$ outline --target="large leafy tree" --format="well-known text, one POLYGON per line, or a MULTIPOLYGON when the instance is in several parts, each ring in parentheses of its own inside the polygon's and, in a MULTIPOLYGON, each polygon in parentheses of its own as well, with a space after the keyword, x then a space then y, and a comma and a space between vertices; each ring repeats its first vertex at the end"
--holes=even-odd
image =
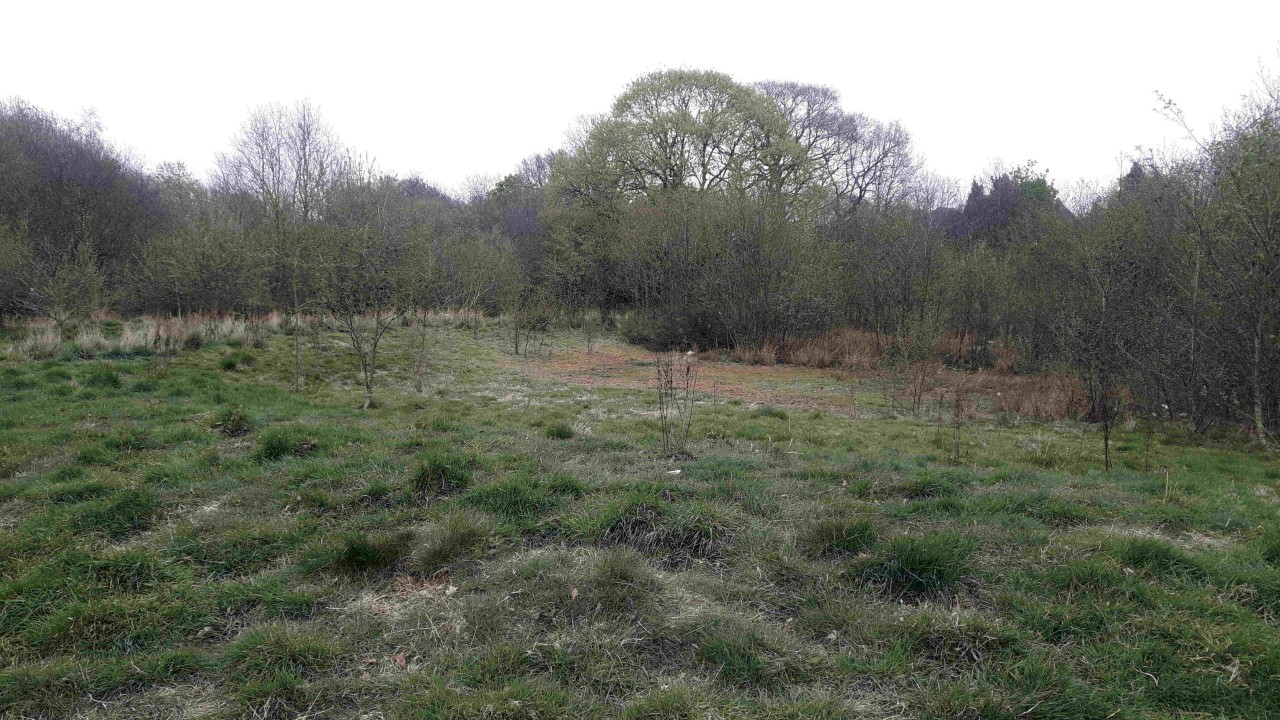
MULTIPOLYGON (((741 311, 716 312, 710 300, 715 289, 727 287, 745 292, 747 283, 731 284, 715 274, 733 272, 735 258, 767 258, 790 265, 793 259, 760 245, 792 237, 785 227, 795 216, 782 191, 796 182, 788 176, 803 172, 809 161, 776 103, 766 94, 713 71, 675 70, 653 73, 635 80, 615 101, 609 113, 587 124, 570 153, 552 168, 547 216, 551 229, 549 266, 566 271, 560 294, 584 291, 597 298, 603 310, 621 306, 639 307, 665 328, 647 338, 656 344, 729 341, 734 332, 723 326, 725 316, 744 317, 741 311)), ((752 275, 776 279, 780 271, 752 275)))

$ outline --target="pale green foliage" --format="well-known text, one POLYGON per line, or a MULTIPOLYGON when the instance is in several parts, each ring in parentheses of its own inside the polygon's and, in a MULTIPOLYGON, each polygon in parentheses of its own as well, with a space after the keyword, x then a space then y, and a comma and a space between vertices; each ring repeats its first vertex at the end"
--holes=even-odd
POLYGON ((135 283, 138 302, 150 307, 170 309, 179 313, 200 311, 217 312, 241 312, 263 308, 267 304, 266 277, 267 258, 262 250, 262 244, 250 234, 229 228, 201 224, 191 228, 183 228, 171 234, 154 239, 144 248, 135 283))
POLYGON ((31 261, 31 247, 23 234, 0 223, 0 313, 13 312, 21 309, 28 289, 22 281, 23 271, 31 261))
POLYGON ((18 266, 19 279, 26 285, 26 292, 21 301, 28 310, 52 320, 60 329, 72 321, 88 317, 92 312, 105 306, 108 301, 107 287, 98 266, 93 247, 86 241, 77 244, 66 256, 44 261, 29 254, 18 266))
POLYGON ((519 281, 520 273, 513 250, 508 242, 500 236, 490 234, 457 237, 446 241, 442 249, 445 304, 473 311, 496 310, 503 290, 519 281))

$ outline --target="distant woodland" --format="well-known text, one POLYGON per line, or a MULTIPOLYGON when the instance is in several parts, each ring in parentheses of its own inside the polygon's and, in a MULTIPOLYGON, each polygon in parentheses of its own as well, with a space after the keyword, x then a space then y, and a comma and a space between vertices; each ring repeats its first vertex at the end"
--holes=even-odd
MULTIPOLYGON (((907 128, 847 109, 833 89, 795 82, 744 84, 718 72, 670 69, 635 79, 601 115, 584 120, 561 148, 529 156, 508 176, 462 193, 445 193, 417 176, 396 177, 344 143, 310 103, 265 106, 250 113, 204 179, 175 162, 147 168, 109 140, 93 121, 62 118, 17 99, 0 103, 0 314, 46 318, 62 332, 95 312, 162 315, 280 313, 298 323, 309 317, 391 318, 415 308, 449 308, 504 315, 518 328, 561 322, 597 324, 652 348, 723 348, 760 363, 798 361, 793 349, 854 329, 903 362, 940 362, 957 368, 1070 373, 1087 389, 1089 418, 1105 423, 1122 412, 1178 420, 1199 431, 1229 423, 1267 442, 1280 424, 1280 80, 1270 75, 1185 152, 1136 154, 1128 173, 1070 209, 1035 163, 988 172, 965 189, 928 171, 907 128)), ((1166 104, 1169 122, 1186 126, 1175 104, 1166 104)))

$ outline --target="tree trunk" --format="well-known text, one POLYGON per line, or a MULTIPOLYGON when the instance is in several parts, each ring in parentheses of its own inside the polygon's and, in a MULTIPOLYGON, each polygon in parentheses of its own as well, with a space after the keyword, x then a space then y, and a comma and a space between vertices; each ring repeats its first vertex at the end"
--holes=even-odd
POLYGON ((1253 413, 1258 442, 1265 445, 1267 441, 1267 430, 1265 421, 1263 380, 1261 371, 1262 363, 1263 317, 1260 313, 1255 325, 1253 336, 1253 347, 1251 367, 1251 385, 1253 400, 1253 413))
POLYGON ((376 344, 370 349, 368 360, 364 364, 365 398, 363 409, 368 410, 373 406, 374 400, 373 394, 374 380, 373 374, 376 366, 376 359, 377 349, 376 344))
POLYGON ((302 359, 301 336, 301 325, 300 318, 295 312, 294 317, 294 363, 292 385, 292 389, 296 392, 302 390, 302 359))
POLYGON ((301 334, 302 326, 299 298, 297 274, 298 270, 298 260, 295 253, 293 264, 293 271, 291 281, 291 290, 294 320, 294 364, 292 385, 295 392, 302 390, 302 343, 301 334))

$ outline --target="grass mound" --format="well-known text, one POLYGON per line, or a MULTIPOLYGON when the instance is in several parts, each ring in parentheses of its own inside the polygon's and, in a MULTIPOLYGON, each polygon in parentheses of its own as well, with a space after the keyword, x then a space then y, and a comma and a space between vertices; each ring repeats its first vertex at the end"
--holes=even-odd
POLYGON ((546 427, 545 434, 549 439, 564 440, 570 439, 575 436, 575 432, 573 428, 564 423, 556 423, 546 427))
POLYGON ((416 542, 417 537, 415 532, 407 530, 374 533, 362 532, 350 532, 344 536, 329 566, 348 572, 363 573, 384 571, 410 555, 416 542))
POLYGON ((277 625, 253 630, 236 639, 228 646, 221 676, 243 699, 256 700, 273 697, 287 701, 299 699, 304 683, 336 665, 342 652, 342 646, 330 637, 288 625, 277 625))
POLYGON ((668 566, 682 565, 692 560, 715 558, 731 539, 728 527, 714 508, 704 503, 689 501, 653 488, 639 487, 622 500, 612 504, 593 522, 598 544, 626 546, 657 557, 668 566))
POLYGON ((260 433, 260 445, 256 456, 260 461, 269 462, 288 457, 301 457, 316 452, 320 446, 319 439, 305 427, 295 424, 270 428, 260 433))
POLYGON ((805 552, 813 557, 843 554, 856 554, 872 546, 876 540, 875 524, 868 520, 849 517, 832 517, 822 519, 809 523, 797 532, 797 545, 805 552))
POLYGON ((727 618, 705 619, 693 632, 696 642, 695 654, 699 660, 715 672, 720 681, 728 685, 760 690, 776 690, 787 684, 804 681, 812 673, 811 661, 782 638, 770 636, 742 622, 727 618))
POLYGON ((417 548, 412 552, 412 563, 416 571, 425 575, 432 575, 456 568, 459 563, 468 559, 481 550, 491 537, 493 530, 488 519, 472 511, 463 510, 450 513, 438 523, 425 530, 417 548))
POLYGON ((554 623, 579 623, 603 620, 615 623, 637 620, 653 620, 658 601, 659 583, 647 560, 640 553, 624 548, 608 548, 586 557, 559 550, 538 555, 516 568, 513 583, 521 592, 521 606, 527 608, 542 620, 554 623))
POLYGON ((421 455, 419 467, 412 478, 411 484, 414 491, 430 495, 441 495, 461 491, 470 486, 473 476, 474 460, 461 454, 442 450, 432 450, 421 455))
POLYGON ((252 421, 247 415, 243 407, 239 405, 231 405, 224 408, 216 415, 212 427, 225 436, 233 438, 243 436, 249 433, 253 427, 252 421))
POLYGON ((889 541, 887 556, 871 569, 872 576, 887 582, 895 588, 918 593, 927 593, 940 591, 954 585, 969 569, 969 558, 978 545, 974 539, 954 533, 942 533, 929 535, 897 537, 889 541))
POLYGON ((1118 550, 1117 554, 1120 560, 1130 566, 1164 578, 1201 578, 1206 576, 1206 572, 1197 559, 1186 552, 1159 540, 1148 538, 1135 538, 1123 544, 1118 550))
POLYGON ((467 504, 495 516, 505 523, 517 526, 527 526, 543 514, 558 506, 568 498, 581 497, 587 490, 578 480, 563 474, 540 478, 523 472, 503 479, 472 488, 462 498, 467 504))
POLYGON ((1280 523, 1270 523, 1264 529, 1262 533, 1256 542, 1257 547, 1264 560, 1273 565, 1280 566, 1280 523))

